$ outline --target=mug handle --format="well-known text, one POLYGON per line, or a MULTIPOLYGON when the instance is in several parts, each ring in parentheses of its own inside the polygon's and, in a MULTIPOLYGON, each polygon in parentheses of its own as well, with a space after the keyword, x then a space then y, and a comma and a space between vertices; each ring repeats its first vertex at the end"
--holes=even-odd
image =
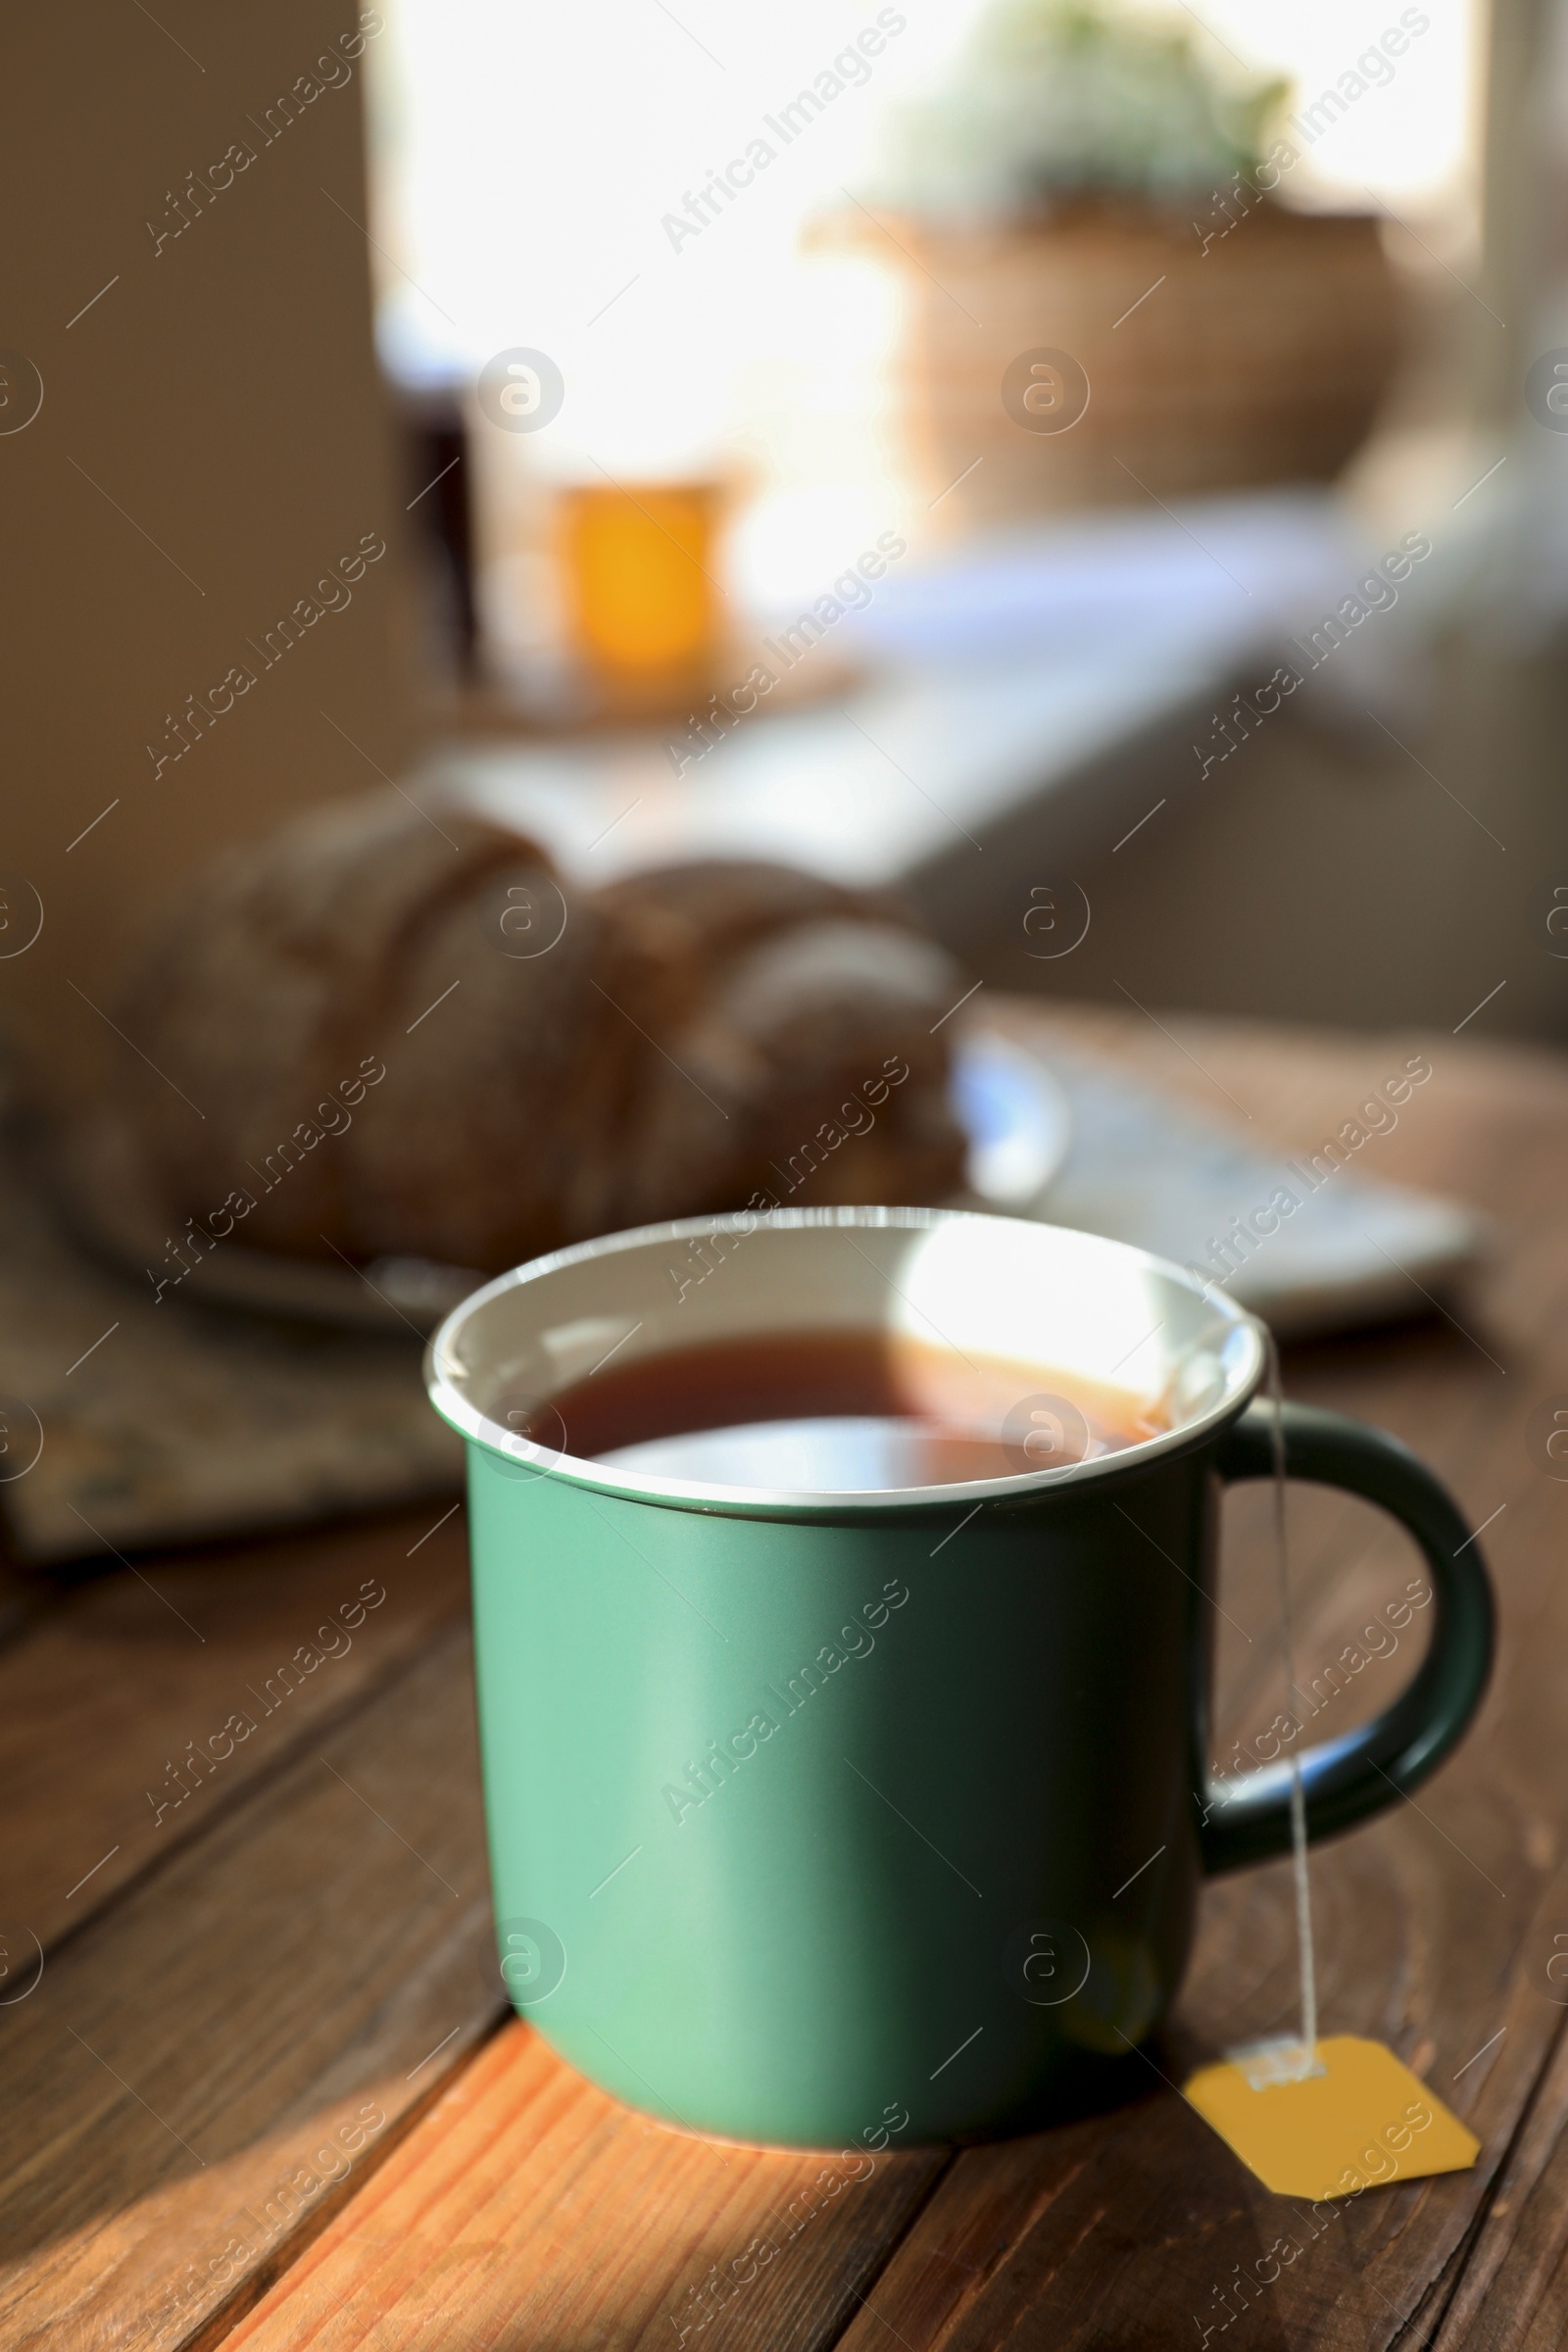
MULTIPOLYGON (((1477 1545, 1452 1498, 1417 1457, 1393 1436, 1335 1412, 1287 1401, 1282 1408, 1286 1475, 1359 1494, 1390 1512, 1417 1540, 1431 1573, 1436 1610, 1427 1657, 1406 1689, 1382 1713, 1344 1737, 1309 1746, 1299 1756, 1308 1835, 1313 1839, 1348 1829, 1419 1785, 1454 1747, 1477 1709, 1488 1680, 1494 1651, 1494 1614, 1491 1584, 1477 1545)), ((1204 1869, 1214 1874, 1290 1851, 1292 1765, 1288 1756, 1229 1785, 1207 1785, 1200 1839, 1204 1869)), ((1228 1483, 1265 1479, 1274 1475, 1274 1405, 1255 1398, 1227 1434, 1217 1453, 1219 1474, 1228 1483)))

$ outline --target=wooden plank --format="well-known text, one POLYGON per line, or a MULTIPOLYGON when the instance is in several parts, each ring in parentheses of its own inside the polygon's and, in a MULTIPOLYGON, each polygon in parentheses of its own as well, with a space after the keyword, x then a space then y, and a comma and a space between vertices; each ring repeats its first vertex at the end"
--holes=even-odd
MULTIPOLYGON (((1498 1681, 1466 1748, 1411 1805, 1320 1853, 1313 1870, 1324 2025, 1386 2037, 1473 2126, 1485 2142, 1476 2172, 1372 2193, 1316 2224, 1255 2183, 1170 2088, 1203 2056, 1293 2022, 1295 1960, 1286 1871, 1277 1865, 1210 1888, 1177 2027, 1152 2054, 1150 2097, 1113 2115, 959 2159, 845 2337, 846 2352, 887 2343, 891 2328, 916 2352, 987 2350, 1020 2330, 1054 2345, 1196 2343, 1245 2318, 1250 2341, 1361 2347, 1391 2343, 1419 2313, 1424 2328, 1459 2279, 1447 2343, 1555 2343, 1527 2307, 1548 2289, 1564 2248, 1558 2137, 1568 2087, 1561 2060, 1531 2106, 1563 2022, 1544 1981, 1553 1924, 1568 1932, 1559 1864, 1568 1815, 1568 1761, 1554 1736, 1568 1606, 1559 1582, 1568 1494, 1531 1464, 1523 1425, 1541 1396, 1568 1390, 1568 1343, 1557 1308, 1568 1286, 1568 1238, 1559 1178, 1568 1138, 1568 1079, 1555 1056, 1453 1050, 1446 1095, 1433 1082, 1430 1125, 1397 1174, 1456 1191, 1506 1219, 1507 1245, 1464 1320, 1506 1368, 1501 1374, 1462 1331, 1399 1330, 1295 1351, 1287 1386, 1396 1428, 1451 1482, 1479 1521, 1506 1505, 1486 1539, 1503 1603, 1498 1681), (1509 2289, 1510 2319, 1480 2321, 1462 2262, 1480 2250, 1509 2289)), ((1354 1106, 1344 1095, 1352 1055, 1287 1054, 1276 1041, 1181 1026, 1194 1053, 1293 1149, 1354 1106)), ((1159 1056, 1130 1024, 1113 1022, 1118 1044, 1152 1063, 1159 1056)), ((1243 1593, 1261 1566, 1237 1562, 1243 1593)), ((1198 1095, 1202 1077, 1174 1080, 1198 1095)))
MULTIPOLYGON (((1556 2047, 1530 2112, 1498 2179, 1495 2193, 1461 2271, 1438 2299, 1443 2319, 1427 2339, 1436 2352, 1557 2352, 1568 2330, 1568 2141, 1563 2134, 1568 2113, 1568 2038, 1560 2029, 1556 2047)), ((1568 1989, 1544 1975, 1546 1965, 1566 1947, 1553 1941, 1568 1912, 1560 1891, 1554 1914, 1542 1923, 1542 1988, 1555 2003, 1568 1989)))
POLYGON ((4 1923, 23 1951, 34 1936, 45 1949, 192 1835, 258 1778, 357 1704, 466 1609, 466 1539, 462 1509, 430 1535, 440 1503, 387 1519, 208 1553, 145 1559, 74 1592, 0 1652, 0 1786, 7 1791, 4 1923))
POLYGON ((25 2000, 0 2009, 0 2094, 9 2163, 0 2190, 0 2341, 17 2348, 59 2344, 177 2345, 276 2262, 342 2185, 375 2163, 402 2118, 489 2028, 500 2011, 477 1789, 468 1636, 456 1628, 364 1706, 217 1816, 64 1946, 25 2000))
POLYGON ((526 2028, 513 2022, 450 2087, 225 2344, 268 2352, 330 2339, 334 2351, 517 2345, 693 2348, 757 2343, 774 2352, 800 2352, 833 2343, 891 2246, 950 2158, 940 2149, 828 2158, 709 2142, 631 2113, 582 2080, 526 2028))

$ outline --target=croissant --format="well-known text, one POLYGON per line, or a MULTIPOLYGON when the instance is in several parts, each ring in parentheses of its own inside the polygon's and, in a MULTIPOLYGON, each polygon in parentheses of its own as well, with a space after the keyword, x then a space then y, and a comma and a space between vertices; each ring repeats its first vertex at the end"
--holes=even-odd
POLYGON ((483 815, 446 807, 436 821, 390 793, 318 811, 224 860, 156 924, 123 983, 114 1019, 137 1053, 120 1070, 121 1116, 148 1190, 175 1220, 274 1252, 362 1263, 392 1254, 496 1271, 575 1239, 672 1216, 752 1205, 938 1200, 961 1183, 964 1142, 947 1102, 948 1037, 937 1025, 964 989, 963 975, 894 902, 769 862, 699 861, 632 875, 596 891, 564 878, 541 844, 483 815))

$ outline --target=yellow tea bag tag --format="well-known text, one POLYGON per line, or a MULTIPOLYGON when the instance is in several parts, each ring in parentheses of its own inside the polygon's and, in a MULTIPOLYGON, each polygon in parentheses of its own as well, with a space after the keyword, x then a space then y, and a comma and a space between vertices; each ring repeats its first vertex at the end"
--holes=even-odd
POLYGON ((1341 2035, 1317 2040, 1311 2071, 1300 2071, 1300 2044, 1262 2045, 1200 2071, 1186 2084, 1185 2097, 1270 2191, 1315 2200, 1355 2195, 1370 2187, 1472 2167, 1481 2143, 1385 2045, 1359 2036, 1341 2035))

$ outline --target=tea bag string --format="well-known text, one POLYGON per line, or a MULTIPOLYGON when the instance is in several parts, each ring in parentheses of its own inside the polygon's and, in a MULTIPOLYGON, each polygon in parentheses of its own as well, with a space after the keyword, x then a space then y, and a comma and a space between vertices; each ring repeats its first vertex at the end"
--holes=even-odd
MULTIPOLYGON (((1300 1984, 1300 2075, 1311 2073, 1317 2064, 1317 1998, 1308 1868, 1305 1801, 1299 1750, 1292 1744, 1290 1812, 1300 1984)), ((1272 1424, 1275 1555, 1279 1599, 1281 1655, 1293 1713, 1299 1692, 1295 1674, 1294 1630, 1290 1599, 1286 1501, 1286 1452, 1283 1414, 1283 1395, 1277 1344, 1265 1325, 1266 1373, 1272 1424)))

